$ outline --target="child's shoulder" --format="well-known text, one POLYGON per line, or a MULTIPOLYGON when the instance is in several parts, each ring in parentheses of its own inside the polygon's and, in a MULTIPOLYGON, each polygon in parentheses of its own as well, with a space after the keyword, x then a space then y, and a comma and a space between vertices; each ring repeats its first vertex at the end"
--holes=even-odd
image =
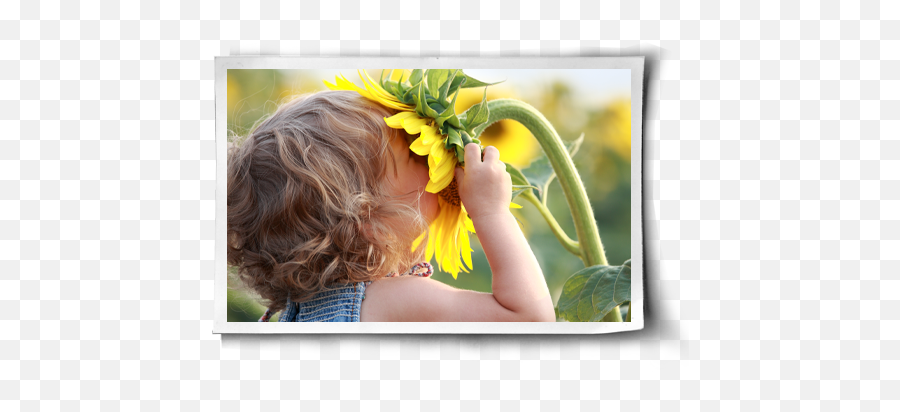
POLYGON ((366 287, 365 294, 360 310, 360 320, 364 322, 429 321, 429 313, 435 306, 424 305, 429 297, 433 300, 434 289, 446 285, 428 278, 412 276, 403 276, 399 277, 386 277, 373 282, 366 287))
POLYGON ((427 277, 407 276, 382 278, 369 284, 366 289, 366 296, 362 303, 360 311, 360 322, 457 322, 490 321, 508 321, 515 320, 515 314, 499 304, 492 294, 468 290, 458 289, 427 277))

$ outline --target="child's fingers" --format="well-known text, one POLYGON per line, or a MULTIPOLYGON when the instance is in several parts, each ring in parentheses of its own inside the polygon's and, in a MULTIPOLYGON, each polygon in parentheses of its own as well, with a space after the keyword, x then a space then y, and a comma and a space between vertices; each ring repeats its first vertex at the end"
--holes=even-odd
POLYGON ((456 180, 458 184, 463 181, 464 177, 464 171, 461 167, 457 166, 454 171, 456 180))
POLYGON ((465 146, 465 154, 464 156, 466 164, 469 165, 477 163, 481 163, 481 153, 479 145, 475 143, 470 143, 465 146))
POLYGON ((483 159, 484 163, 489 164, 493 164, 499 160, 499 151, 496 147, 492 146, 487 146, 484 150, 484 155, 483 159))

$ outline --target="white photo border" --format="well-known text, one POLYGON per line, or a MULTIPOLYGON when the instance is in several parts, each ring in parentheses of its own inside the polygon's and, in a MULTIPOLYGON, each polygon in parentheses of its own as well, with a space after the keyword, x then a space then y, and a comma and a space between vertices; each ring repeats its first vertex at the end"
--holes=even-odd
POLYGON ((643 98, 645 60, 643 56, 616 57, 521 57, 499 58, 409 57, 316 57, 294 56, 220 56, 215 58, 216 203, 215 284, 215 317, 213 333, 220 334, 520 334, 597 334, 644 329, 643 247, 642 162, 643 98), (501 69, 631 69, 631 111, 632 115, 631 172, 632 220, 631 224, 632 276, 632 322, 566 322, 544 323, 409 322, 403 323, 377 322, 335 323, 227 322, 226 202, 227 184, 226 171, 227 149, 227 69, 329 69, 348 68, 380 67, 501 69))

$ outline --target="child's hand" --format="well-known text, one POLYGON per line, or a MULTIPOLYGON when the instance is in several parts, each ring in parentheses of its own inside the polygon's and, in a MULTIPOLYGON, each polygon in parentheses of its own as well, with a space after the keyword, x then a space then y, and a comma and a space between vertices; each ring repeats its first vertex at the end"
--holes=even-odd
POLYGON ((497 148, 489 146, 484 149, 483 161, 481 158, 479 146, 473 142, 465 146, 465 170, 459 167, 456 168, 455 172, 460 198, 470 217, 474 220, 480 217, 503 213, 509 213, 509 205, 511 201, 511 191, 512 187, 511 176, 507 173, 504 163, 499 160, 499 152, 497 148))

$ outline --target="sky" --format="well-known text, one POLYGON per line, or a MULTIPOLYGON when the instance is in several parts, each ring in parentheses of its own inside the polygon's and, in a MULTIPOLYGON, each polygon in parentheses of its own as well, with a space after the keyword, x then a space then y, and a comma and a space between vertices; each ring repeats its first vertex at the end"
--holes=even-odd
MULTIPOLYGON (((527 94, 530 85, 537 81, 544 83, 554 79, 561 79, 568 80, 578 100, 597 104, 601 104, 618 97, 631 98, 631 71, 627 69, 463 69, 465 73, 481 81, 489 83, 504 80, 506 85, 523 94, 527 94)), ((317 73, 313 78, 321 78, 332 82, 336 74, 341 73, 350 80, 360 85, 362 84, 356 73, 356 69, 336 69, 334 70, 312 70, 317 73)), ((530 96, 522 95, 523 100, 530 96)))
POLYGON ((631 97, 630 86, 631 82, 630 69, 573 69, 557 70, 535 69, 472 69, 464 70, 466 74, 484 82, 493 82, 506 79, 506 82, 516 90, 527 90, 527 85, 537 80, 548 82, 553 79, 567 79, 573 87, 573 91, 584 101, 600 103, 615 97, 631 97))

